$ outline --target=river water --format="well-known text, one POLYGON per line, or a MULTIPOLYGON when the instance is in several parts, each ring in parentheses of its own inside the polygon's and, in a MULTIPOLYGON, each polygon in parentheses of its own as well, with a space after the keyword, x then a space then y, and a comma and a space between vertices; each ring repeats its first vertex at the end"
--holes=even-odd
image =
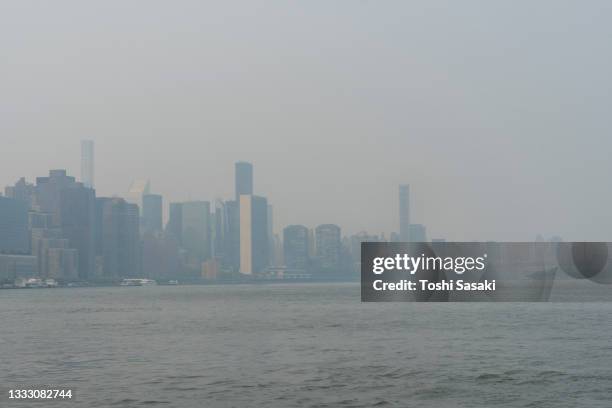
POLYGON ((140 407, 144 406, 195 407, 370 407, 374 406, 429 407, 612 407, 612 303, 360 303, 359 284, 298 284, 130 287, 0 290, 0 379, 4 387, 30 388, 45 385, 75 389, 76 402, 9 402, 4 394, 0 406, 140 407))

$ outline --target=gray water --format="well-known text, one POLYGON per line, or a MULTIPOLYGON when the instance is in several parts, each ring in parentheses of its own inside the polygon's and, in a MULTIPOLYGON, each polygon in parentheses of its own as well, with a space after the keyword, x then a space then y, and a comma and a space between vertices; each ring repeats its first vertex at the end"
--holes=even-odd
POLYGON ((361 304, 358 284, 296 284, 288 285, 179 286, 11 290, 0 291, 0 379, 4 388, 17 385, 21 388, 45 384, 76 389, 77 402, 50 403, 8 402, 4 394, 0 406, 138 407, 152 405, 179 407, 360 407, 383 406, 416 407, 612 407, 612 303, 431 303, 361 304))

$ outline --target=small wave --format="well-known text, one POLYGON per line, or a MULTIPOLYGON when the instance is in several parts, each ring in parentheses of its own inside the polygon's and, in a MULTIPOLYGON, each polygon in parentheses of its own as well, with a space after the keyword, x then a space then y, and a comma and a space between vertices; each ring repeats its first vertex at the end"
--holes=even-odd
POLYGON ((123 406, 127 404, 137 403, 138 401, 134 399, 133 399, 126 398, 121 400, 113 402, 109 405, 114 406, 123 406))
POLYGON ((485 380, 498 379, 503 377, 499 374, 491 373, 485 373, 478 375, 476 378, 476 380, 485 380))

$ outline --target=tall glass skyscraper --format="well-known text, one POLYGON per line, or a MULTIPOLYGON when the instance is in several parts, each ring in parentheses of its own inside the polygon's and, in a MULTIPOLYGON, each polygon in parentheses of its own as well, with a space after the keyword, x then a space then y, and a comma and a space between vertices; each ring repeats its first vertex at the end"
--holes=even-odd
POLYGON ((241 195, 249 195, 253 194, 253 167, 251 163, 245 162, 235 162, 235 199, 239 202, 241 195))

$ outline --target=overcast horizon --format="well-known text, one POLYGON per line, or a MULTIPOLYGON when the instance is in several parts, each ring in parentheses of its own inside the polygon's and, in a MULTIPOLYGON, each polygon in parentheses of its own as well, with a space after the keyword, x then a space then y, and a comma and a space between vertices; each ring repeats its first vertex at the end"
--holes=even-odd
POLYGON ((577 2, 504 2, 469 1, 250 3, 225 3, 139 1, 129 2, 25 1, 0 4, 0 43, 4 57, 0 69, 0 190, 24 176, 31 182, 57 167, 80 179, 80 139, 93 139, 96 146, 96 194, 125 196, 132 180, 146 178, 165 201, 232 199, 234 161, 253 162, 255 194, 266 196, 274 208, 275 230, 291 224, 337 223, 347 235, 364 230, 375 233, 398 231, 398 184, 411 184, 411 222, 426 224, 428 237, 455 240, 533 240, 538 232, 547 237, 558 235, 567 240, 612 241, 610 174, 612 78, 612 56, 610 50, 612 3, 603 1, 577 2))

